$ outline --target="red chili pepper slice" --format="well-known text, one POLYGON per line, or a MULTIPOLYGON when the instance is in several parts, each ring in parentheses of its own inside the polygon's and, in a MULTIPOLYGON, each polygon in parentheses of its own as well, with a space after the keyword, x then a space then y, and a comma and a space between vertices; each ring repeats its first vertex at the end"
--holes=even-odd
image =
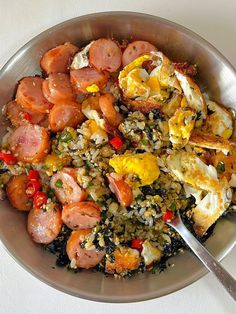
POLYGON ((167 222, 172 220, 174 217, 174 213, 172 211, 168 210, 167 210, 165 214, 163 216, 163 220, 167 222))
POLYGON ((10 152, 11 153, 5 153, 1 151, 0 152, 0 160, 4 161, 7 165, 13 165, 17 162, 17 158, 10 152))
POLYGON ((30 121, 31 121, 32 117, 29 113, 24 113, 23 118, 24 119, 30 121))
POLYGON ((141 248, 142 250, 142 246, 144 242, 144 240, 136 239, 132 239, 131 242, 131 248, 140 250, 141 248))
POLYGON ((123 142, 121 138, 117 136, 113 138, 108 142, 117 150, 118 150, 123 146, 123 142))
POLYGON ((30 169, 28 175, 28 179, 31 180, 38 180, 39 178, 39 172, 36 170, 34 170, 30 169))
POLYGON ((47 197, 45 193, 41 191, 38 191, 34 196, 33 202, 35 207, 37 208, 41 208, 43 205, 47 203, 47 197))
POLYGON ((26 193, 28 197, 33 197, 39 190, 41 186, 40 182, 35 180, 32 180, 28 182, 26 188, 26 193))

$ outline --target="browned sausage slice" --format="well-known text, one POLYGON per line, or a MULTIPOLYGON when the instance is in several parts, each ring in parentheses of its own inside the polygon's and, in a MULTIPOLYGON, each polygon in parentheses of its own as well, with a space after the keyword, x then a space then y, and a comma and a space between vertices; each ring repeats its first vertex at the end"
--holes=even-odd
POLYGON ((85 93, 85 94, 89 93, 89 91, 88 87, 94 84, 96 84, 100 90, 104 88, 108 80, 108 74, 106 73, 102 73, 98 72, 95 68, 89 67, 88 67, 76 70, 72 70, 70 73, 71 82, 74 89, 78 94, 85 93))
POLYGON ((65 43, 64 45, 60 45, 46 52, 43 56, 41 60, 41 67, 47 74, 54 73, 65 73, 69 72, 69 68, 70 64, 72 58, 79 49, 74 45, 70 43, 65 43))
POLYGON ((50 142, 48 134, 45 128, 39 126, 37 125, 27 124, 17 128, 11 135, 9 141, 12 151, 18 160, 31 163, 40 161, 46 156, 49 150, 50 146, 50 142))
POLYGON ((133 193, 131 188, 122 178, 120 179, 115 179, 113 176, 113 174, 107 174, 107 177, 109 181, 109 185, 112 192, 115 193, 116 196, 120 204, 125 207, 130 206, 133 200, 133 193))
POLYGON ((16 98, 16 100, 23 108, 31 110, 35 112, 44 113, 48 113, 50 108, 53 106, 44 96, 42 90, 42 84, 44 80, 43 78, 37 77, 26 77, 21 80, 17 89, 16 98))
POLYGON ((11 101, 6 104, 5 110, 7 118, 11 121, 12 125, 18 127, 26 123, 38 124, 47 116, 44 114, 31 111, 32 110, 22 108, 16 101, 11 101), (24 115, 27 114, 29 115, 24 115))
POLYGON ((91 229, 83 229, 85 230, 81 230, 73 231, 67 242, 66 250, 68 256, 71 261, 75 261, 77 267, 88 269, 93 267, 100 263, 102 259, 104 256, 104 252, 102 251, 97 251, 94 249, 89 250, 84 248, 81 248, 80 244, 82 243, 91 232, 91 229))
POLYGON ((6 189, 8 198, 13 207, 17 208, 18 210, 25 211, 29 211, 32 207, 32 203, 29 199, 26 193, 26 188, 28 181, 27 175, 23 174, 21 175, 13 176, 9 181, 6 189))
POLYGON ((71 127, 75 128, 75 127, 83 122, 85 118, 81 110, 81 105, 80 105, 76 103, 71 103, 73 104, 55 105, 51 110, 49 116, 49 121, 50 129, 54 132, 56 132, 63 131, 65 127, 71 127))
POLYGON ((65 224, 71 229, 75 230, 80 229, 84 229, 93 228, 96 224, 100 222, 101 218, 101 211, 99 207, 94 202, 90 201, 83 201, 85 202, 80 202, 69 204, 64 206, 62 212, 62 219, 65 224))
POLYGON ((89 60, 91 65, 95 67, 98 71, 103 71, 114 72, 120 67, 121 63, 121 59, 122 55, 120 47, 111 39, 102 38, 97 40, 91 45, 91 46, 89 50, 89 60))
POLYGON ((134 41, 128 45, 123 53, 122 58, 122 63, 123 67, 130 63, 134 60, 140 56, 144 54, 149 53, 152 51, 157 51, 157 48, 153 45, 150 43, 146 41, 134 41))
POLYGON ((115 98, 112 94, 108 93, 105 94, 100 96, 99 99, 99 105, 103 115, 106 121, 111 125, 115 127, 119 126, 119 125, 123 120, 123 118, 121 114, 116 111, 114 106, 115 98))
POLYGON ((54 189, 55 194, 58 199, 62 204, 79 202, 85 200, 87 196, 87 193, 80 187, 76 181, 76 180, 67 170, 63 171, 63 170, 58 172, 51 177, 50 185, 52 189, 54 189), (59 185, 62 185, 58 188, 58 182, 60 182, 59 185))
POLYGON ((46 97, 48 101, 56 105, 57 104, 66 103, 64 102, 76 100, 75 99, 75 95, 72 88, 70 81, 70 78, 68 74, 60 73, 52 73, 54 74, 50 74, 48 78, 43 82, 42 87, 43 93, 45 97, 46 97))
POLYGON ((47 244, 53 241, 57 237, 60 232, 62 225, 61 215, 61 211, 57 208, 56 207, 52 209, 45 210, 41 208, 33 208, 30 212, 29 211, 27 228, 30 235, 33 241, 37 243, 47 244))

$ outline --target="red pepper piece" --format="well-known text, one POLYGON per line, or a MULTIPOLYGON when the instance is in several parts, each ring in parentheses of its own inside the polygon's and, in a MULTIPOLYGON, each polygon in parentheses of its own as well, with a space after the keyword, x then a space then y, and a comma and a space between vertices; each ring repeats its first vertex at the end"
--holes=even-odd
POLYGON ((23 118, 24 119, 30 121, 31 121, 32 117, 29 113, 24 113, 23 118))
POLYGON ((117 136, 113 138, 108 142, 117 150, 121 149, 122 145, 123 147, 123 142, 121 138, 117 136))
POLYGON ((38 208, 40 208, 47 203, 47 197, 45 193, 41 191, 38 191, 34 196, 33 202, 35 207, 38 208))
POLYGON ((28 179, 31 180, 38 180, 39 178, 39 172, 36 170, 34 170, 30 169, 28 175, 28 179))
POLYGON ((136 239, 132 239, 131 242, 131 248, 139 250, 142 249, 142 246, 144 242, 144 240, 136 239))
POLYGON ((11 153, 5 153, 1 151, 0 152, 0 160, 4 161, 7 165, 14 165, 17 161, 16 157, 10 152, 11 153))
POLYGON ((167 210, 165 214, 163 216, 163 220, 167 222, 172 220, 174 217, 174 215, 172 211, 168 210, 167 210))
POLYGON ((34 196, 39 190, 41 186, 40 182, 36 180, 32 180, 28 182, 26 188, 26 193, 28 197, 34 197, 34 196))

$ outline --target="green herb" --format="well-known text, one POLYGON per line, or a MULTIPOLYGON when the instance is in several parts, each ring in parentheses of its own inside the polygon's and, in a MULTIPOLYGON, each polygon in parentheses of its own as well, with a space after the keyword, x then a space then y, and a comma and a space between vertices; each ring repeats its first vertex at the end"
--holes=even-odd
POLYGON ((146 139, 142 139, 141 142, 143 145, 148 145, 149 143, 150 142, 146 139))
POLYGON ((47 198, 53 199, 51 198, 53 198, 55 194, 54 195, 54 190, 49 188, 48 188, 46 192, 47 198))
POLYGON ((94 184, 92 181, 88 183, 87 187, 91 187, 95 185, 94 184))
POLYGON ((54 151, 56 155, 61 155, 61 151, 55 148, 54 151))
POLYGON ((225 166, 224 162, 220 161, 217 165, 216 167, 217 171, 222 172, 226 171, 225 170, 225 166))
POLYGON ((41 167, 45 170, 48 170, 49 168, 49 166, 45 165, 44 165, 41 167))
POLYGON ((107 212, 106 211, 102 211, 102 220, 105 221, 107 217, 107 212))
POLYGON ((91 168, 92 168, 90 162, 88 161, 85 162, 85 167, 88 172, 91 168))
POLYGON ((27 176, 29 173, 29 171, 31 167, 28 165, 27 166, 26 164, 25 169, 27 176))
POLYGON ((64 131, 60 134, 59 139, 59 141, 68 143, 69 142, 73 139, 73 138, 70 132, 66 131, 64 131))
POLYGON ((59 188, 62 188, 63 187, 63 183, 61 179, 59 179, 55 182, 55 186, 59 188))
POLYGON ((172 211, 176 211, 176 204, 177 203, 173 202, 170 207, 171 212, 172 211))

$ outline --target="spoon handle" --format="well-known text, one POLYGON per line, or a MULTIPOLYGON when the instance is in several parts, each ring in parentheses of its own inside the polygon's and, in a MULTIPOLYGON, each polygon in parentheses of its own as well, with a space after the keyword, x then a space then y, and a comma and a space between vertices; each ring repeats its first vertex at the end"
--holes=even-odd
POLYGON ((216 277, 221 283, 236 302, 236 281, 215 259, 207 250, 190 232, 185 226, 179 217, 177 216, 178 223, 172 223, 168 224, 171 225, 181 236, 195 254, 202 262, 216 277))

